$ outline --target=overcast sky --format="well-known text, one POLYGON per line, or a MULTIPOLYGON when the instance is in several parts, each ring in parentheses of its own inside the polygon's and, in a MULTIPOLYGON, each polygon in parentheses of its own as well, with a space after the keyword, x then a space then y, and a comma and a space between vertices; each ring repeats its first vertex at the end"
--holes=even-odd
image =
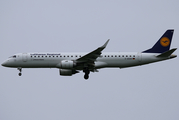
MULTIPOLYGON (((97 73, 91 73, 89 80, 85 81, 82 72, 71 77, 59 76, 59 69, 23 69, 21 78, 19 78, 17 69, 0 67, 0 120, 119 120, 175 120, 179 119, 179 79, 178 74, 179 63, 178 58, 137 67, 122 69, 113 68, 107 69, 102 69, 97 73)), ((9 57, 16 53, 33 52, 90 52, 105 43, 107 39, 111 39, 107 47, 103 52, 115 52, 119 51, 130 52, 139 52, 151 48, 167 29, 175 29, 171 48, 179 48, 179 0, 173 0, 105 0, 101 1, 97 0, 83 1, 85 0, 48 0, 0 0, 0 6, 0 63, 4 62, 9 57)), ((175 54, 179 55, 177 50, 175 54)))

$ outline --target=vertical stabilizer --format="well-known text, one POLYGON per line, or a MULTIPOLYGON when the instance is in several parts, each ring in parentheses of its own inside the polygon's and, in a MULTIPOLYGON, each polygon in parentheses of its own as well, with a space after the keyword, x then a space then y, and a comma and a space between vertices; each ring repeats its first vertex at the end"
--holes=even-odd
POLYGON ((163 34, 163 35, 152 48, 142 52, 145 53, 163 53, 169 50, 170 49, 171 41, 172 43, 172 38, 174 30, 172 29, 168 30, 163 34))

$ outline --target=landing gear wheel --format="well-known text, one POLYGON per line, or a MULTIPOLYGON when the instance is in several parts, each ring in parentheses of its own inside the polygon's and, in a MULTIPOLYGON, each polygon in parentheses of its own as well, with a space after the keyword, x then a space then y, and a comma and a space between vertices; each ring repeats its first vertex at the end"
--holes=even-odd
POLYGON ((84 79, 88 80, 87 79, 90 77, 88 76, 90 75, 86 74, 84 75, 84 79))
POLYGON ((20 73, 17 75, 21 76, 22 75, 21 71, 22 73, 22 68, 20 67, 16 68, 18 69, 20 73))
POLYGON ((87 79, 89 78, 90 70, 89 71, 88 67, 85 67, 83 70, 84 74, 85 72, 84 79, 88 80, 87 79))
POLYGON ((23 74, 21 73, 17 74, 20 76, 23 74))

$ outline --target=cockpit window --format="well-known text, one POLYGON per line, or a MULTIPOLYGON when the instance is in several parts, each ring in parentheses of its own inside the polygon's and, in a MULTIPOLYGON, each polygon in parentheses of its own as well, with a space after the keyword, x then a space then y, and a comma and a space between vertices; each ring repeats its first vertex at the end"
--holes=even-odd
POLYGON ((12 56, 9 58, 16 58, 16 55, 12 56))

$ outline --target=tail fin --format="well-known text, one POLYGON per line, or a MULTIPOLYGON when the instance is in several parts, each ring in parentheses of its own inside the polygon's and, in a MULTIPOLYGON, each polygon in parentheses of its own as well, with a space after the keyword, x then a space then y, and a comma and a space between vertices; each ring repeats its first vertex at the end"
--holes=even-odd
POLYGON ((171 41, 172 43, 172 38, 174 30, 172 28, 171 30, 167 30, 163 35, 152 48, 142 52, 145 53, 163 53, 169 50, 170 49, 171 41))

